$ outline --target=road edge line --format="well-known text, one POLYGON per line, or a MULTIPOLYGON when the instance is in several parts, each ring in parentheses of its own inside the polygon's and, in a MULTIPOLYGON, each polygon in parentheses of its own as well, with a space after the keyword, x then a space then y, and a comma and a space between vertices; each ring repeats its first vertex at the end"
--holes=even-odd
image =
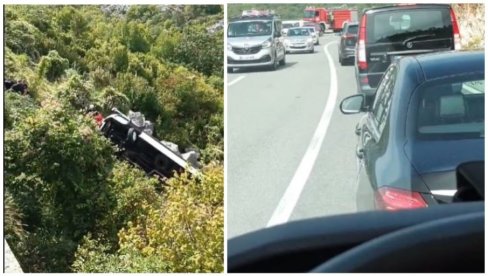
POLYGON ((294 175, 273 214, 266 227, 270 227, 275 225, 282 224, 288 221, 296 205, 315 163, 325 137, 332 117, 338 94, 338 84, 336 67, 328 49, 331 44, 337 44, 337 41, 328 42, 323 48, 327 58, 330 70, 330 85, 329 94, 326 105, 316 129, 304 156, 303 157, 294 175))
POLYGON ((240 76, 228 83, 227 86, 229 87, 240 81, 246 77, 247 76, 244 75, 240 76))

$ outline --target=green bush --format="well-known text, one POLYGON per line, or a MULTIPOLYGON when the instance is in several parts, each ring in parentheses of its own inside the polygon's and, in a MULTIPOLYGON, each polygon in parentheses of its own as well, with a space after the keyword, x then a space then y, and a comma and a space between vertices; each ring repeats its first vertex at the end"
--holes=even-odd
POLYGON ((61 57, 56 50, 51 50, 53 51, 49 51, 48 55, 42 57, 39 66, 39 76, 47 79, 52 82, 56 80, 63 75, 65 70, 69 68, 69 63, 68 59, 61 57))
MULTIPOLYGON (((139 214, 135 219, 128 222, 126 227, 119 232, 119 240, 118 249, 88 235, 77 251, 73 269, 78 272, 216 272, 223 272, 223 266, 224 227, 223 214, 223 167, 219 165, 212 165, 206 169, 201 179, 190 179, 186 174, 170 180, 163 196, 153 204, 144 203, 146 212, 139 214)), ((140 198, 137 202, 143 202, 140 198)))
POLYGON ((15 20, 11 21, 7 20, 5 25, 7 35, 6 38, 6 46, 14 52, 18 54, 28 54, 32 59, 37 60, 41 54, 39 50, 41 47, 40 43, 44 40, 43 34, 34 26, 28 22, 24 21, 15 20))
POLYGON ((18 123, 23 121, 23 119, 30 115, 32 115, 38 107, 35 101, 31 97, 27 96, 23 96, 17 93, 6 93, 4 100, 5 100, 4 121, 6 131, 7 130, 14 128, 18 123))
POLYGON ((41 271, 64 271, 69 265, 78 241, 95 226, 96 221, 110 208, 109 189, 106 180, 113 166, 113 149, 110 143, 96 132, 91 118, 73 114, 68 107, 54 100, 48 100, 37 110, 17 123, 15 128, 5 132, 5 185, 7 190, 14 198, 24 216, 24 222, 30 238, 37 237, 47 240, 29 242, 30 251, 20 251, 12 245, 20 258, 21 264, 24 260, 47 258, 51 261, 42 266, 41 271), (48 253, 43 249, 49 249, 48 253))

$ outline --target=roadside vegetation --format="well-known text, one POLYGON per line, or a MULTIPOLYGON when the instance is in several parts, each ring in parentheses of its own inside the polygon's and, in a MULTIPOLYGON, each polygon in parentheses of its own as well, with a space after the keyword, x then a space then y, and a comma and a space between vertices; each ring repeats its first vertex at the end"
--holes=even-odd
POLYGON ((469 4, 452 4, 454 10, 456 14, 459 25, 461 36, 461 43, 463 49, 484 49, 485 27, 485 13, 484 4, 479 4, 471 3, 469 4))
POLYGON ((5 237, 25 272, 223 272, 223 30, 211 28, 223 18, 223 6, 5 6, 5 79, 28 83, 28 95, 5 91, 4 125, 5 237), (80 111, 93 103, 106 115, 114 106, 124 112, 139 111, 155 124, 155 137, 178 144, 180 148, 198 148, 202 155, 203 177, 196 179, 183 174, 163 184, 156 179, 147 177, 142 170, 114 157, 115 147, 97 131, 94 120, 80 111))

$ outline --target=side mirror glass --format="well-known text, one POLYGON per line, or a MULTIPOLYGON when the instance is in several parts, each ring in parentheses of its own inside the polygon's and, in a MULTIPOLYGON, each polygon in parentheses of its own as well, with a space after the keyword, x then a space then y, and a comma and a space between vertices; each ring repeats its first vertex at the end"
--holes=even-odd
POLYGON ((365 111, 364 106, 364 100, 365 98, 363 94, 356 94, 343 99, 340 105, 340 109, 343 114, 354 114, 359 113, 365 111))

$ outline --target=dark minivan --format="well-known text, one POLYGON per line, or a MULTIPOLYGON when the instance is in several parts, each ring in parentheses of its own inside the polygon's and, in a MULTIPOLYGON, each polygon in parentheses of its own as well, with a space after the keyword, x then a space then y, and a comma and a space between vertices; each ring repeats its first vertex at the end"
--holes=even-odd
POLYGON ((373 96, 381 78, 392 61, 401 56, 460 49, 460 35, 456 17, 450 5, 446 4, 401 4, 394 6, 383 7, 368 9, 363 14, 359 26, 359 34, 356 52, 356 64, 355 68, 357 84, 360 92, 364 93, 368 96, 373 96))
POLYGON ((354 63, 354 59, 355 55, 357 39, 358 29, 358 22, 346 22, 343 29, 342 33, 340 33, 341 38, 338 49, 338 53, 339 61, 341 65, 345 65, 346 62, 354 63))

